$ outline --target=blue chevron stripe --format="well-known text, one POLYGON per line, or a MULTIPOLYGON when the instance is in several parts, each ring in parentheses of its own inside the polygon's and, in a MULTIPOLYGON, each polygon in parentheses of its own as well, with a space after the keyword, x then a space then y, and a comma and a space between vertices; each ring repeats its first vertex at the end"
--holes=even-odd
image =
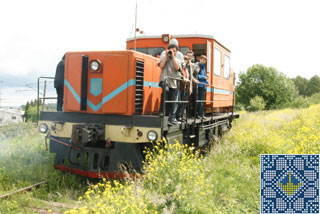
POLYGON ((211 88, 208 87, 207 90, 208 92, 213 93, 219 93, 224 94, 233 95, 233 92, 231 91, 221 89, 211 88))
MULTIPOLYGON (((107 102, 129 87, 134 85, 136 84, 136 80, 135 79, 131 79, 113 91, 109 94, 105 96, 99 104, 95 105, 89 100, 87 100, 87 104, 92 110, 97 111, 101 108, 103 104, 107 102)), ((80 98, 79 96, 66 79, 64 82, 65 84, 68 88, 79 104, 80 104, 80 98)))
POLYGON ((80 98, 78 94, 76 92, 72 87, 70 83, 65 79, 64 78, 64 83, 70 91, 80 105, 80 98))
POLYGON ((102 99, 102 104, 106 103, 107 102, 114 97, 124 90, 130 86, 134 85, 136 84, 136 80, 134 79, 130 79, 130 80, 122 85, 106 96, 102 99))
POLYGON ((144 81, 143 86, 146 87, 151 87, 160 88, 159 85, 159 83, 157 82, 144 81))

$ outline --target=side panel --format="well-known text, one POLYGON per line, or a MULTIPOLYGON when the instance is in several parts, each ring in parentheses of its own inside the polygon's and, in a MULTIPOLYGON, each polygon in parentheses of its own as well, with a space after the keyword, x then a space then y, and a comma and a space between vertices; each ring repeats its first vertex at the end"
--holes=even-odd
POLYGON ((128 87, 135 85, 135 80, 133 79, 128 80, 128 55, 124 54, 117 53, 108 53, 104 55, 104 60, 105 64, 103 74, 103 92, 102 109, 103 113, 114 114, 128 114, 128 87))
POLYGON ((145 114, 149 114, 158 113, 160 107, 161 95, 162 90, 159 86, 159 83, 161 70, 158 65, 158 60, 150 57, 146 57, 145 60, 144 81, 144 102, 143 109, 144 109, 143 113, 145 114))
POLYGON ((159 62, 157 61, 153 61, 153 65, 152 80, 153 84, 152 91, 153 95, 152 99, 153 105, 153 112, 159 112, 161 99, 162 89, 157 85, 160 81, 160 77, 161 71, 160 67, 158 65, 159 62))
POLYGON ((65 84, 64 91, 64 111, 80 111, 80 107, 81 85, 81 79, 82 63, 82 59, 81 55, 77 54, 78 55, 74 55, 70 54, 72 55, 67 56, 66 62, 65 75, 64 86, 65 84))
MULTIPOLYGON (((215 48, 220 51, 221 55, 221 59, 220 63, 221 63, 220 71, 220 75, 216 75, 213 71, 213 78, 214 90, 211 92, 215 93, 213 94, 214 98, 214 108, 220 111, 219 108, 233 106, 233 95, 234 91, 233 80, 234 77, 230 75, 230 77, 225 79, 224 74, 224 57, 226 56, 230 56, 230 52, 221 46, 218 42, 214 41, 213 49, 214 48, 215 48)), ((215 66, 213 65, 213 69, 215 69, 215 66)), ((217 57, 213 55, 213 58, 217 57)), ((215 60, 213 60, 213 64, 214 63, 215 60)))
MULTIPOLYGON (((144 60, 144 74, 143 93, 143 114, 151 114, 152 112, 152 104, 153 106, 152 99, 152 89, 151 85, 152 81, 152 61, 151 59, 147 60, 144 60)), ((141 59, 136 59, 139 60, 141 59)))

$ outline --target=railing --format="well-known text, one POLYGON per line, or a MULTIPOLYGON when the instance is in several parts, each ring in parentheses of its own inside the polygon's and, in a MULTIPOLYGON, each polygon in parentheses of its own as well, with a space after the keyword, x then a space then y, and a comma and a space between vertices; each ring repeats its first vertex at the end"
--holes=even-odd
MULTIPOLYGON (((186 109, 186 118, 185 122, 188 126, 188 114, 190 110, 189 99, 188 101, 184 100, 177 100, 173 101, 169 100, 166 100, 166 92, 167 94, 166 88, 168 84, 168 80, 175 80, 180 82, 184 81, 181 78, 165 77, 164 81, 164 85, 162 85, 163 92, 162 95, 162 101, 163 99, 162 106, 162 112, 164 117, 166 114, 166 105, 167 103, 174 104, 186 104, 188 105, 183 105, 182 110, 182 117, 186 109)), ((193 115, 194 117, 194 122, 196 122, 196 117, 199 115, 196 115, 196 110, 198 107, 198 103, 214 103, 214 101, 203 100, 199 100, 197 99, 198 93, 196 96, 194 109, 195 115, 193 115)), ((191 86, 192 88, 192 83, 193 82, 189 81, 186 89, 185 89, 187 94, 188 93, 190 89, 191 86)), ((199 82, 197 85, 197 88, 199 84, 205 85, 207 88, 208 86, 214 89, 214 86, 209 84, 199 82)), ((213 105, 210 107, 213 108, 213 105)), ((180 122, 183 123, 183 120, 180 122)), ((203 119, 202 117, 202 121, 203 123, 203 119)), ((185 96, 188 97, 190 96, 185 96)))
POLYGON ((40 79, 56 79, 53 77, 39 77, 37 81, 37 124, 39 120, 39 116, 40 108, 39 110, 40 104, 40 99, 43 100, 42 110, 43 110, 45 102, 45 100, 50 99, 57 99, 57 97, 45 97, 46 91, 46 83, 44 86, 44 91, 43 96, 44 97, 40 98, 40 79))
MULTIPOLYGON (((197 98, 196 103, 214 103, 214 86, 209 84, 199 82, 197 85, 201 84, 206 86, 207 89, 207 86, 211 87, 213 90, 213 97, 212 101, 204 100, 198 100, 197 98)), ((213 105, 211 105, 212 113, 213 111, 213 105)), ((196 115, 194 120, 196 121, 196 115)), ((202 107, 205 108, 205 105, 202 107)), ((202 121, 203 123, 203 119, 202 117, 202 121)), ((206 111, 204 110, 203 110, 204 112, 206 111)), ((197 106, 196 107, 197 109, 197 106)))

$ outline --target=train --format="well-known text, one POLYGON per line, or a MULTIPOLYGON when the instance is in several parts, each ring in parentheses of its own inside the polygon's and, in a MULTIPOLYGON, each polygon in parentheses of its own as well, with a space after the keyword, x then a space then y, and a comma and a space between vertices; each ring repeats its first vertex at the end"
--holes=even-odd
MULTIPOLYGON (((153 143, 164 139, 167 144, 180 143, 202 147, 224 132, 231 128, 232 121, 240 115, 234 112, 235 96, 235 74, 230 66, 230 50, 217 41, 213 36, 200 34, 178 35, 163 34, 155 36, 140 36, 133 38, 127 38, 125 51, 99 51, 67 52, 65 56, 64 89, 63 111, 41 111, 38 123, 39 131, 45 134, 50 144, 49 149, 51 153, 55 153, 54 168, 67 172, 91 178, 120 178, 141 171, 143 164, 145 147, 152 147, 153 143), (168 115, 159 113, 162 93, 162 89, 159 85, 161 70, 159 66, 159 60, 156 55, 167 49, 171 38, 175 38, 179 44, 179 51, 184 54, 189 50, 193 51, 195 55, 207 55, 206 67, 208 78, 206 97, 204 103, 206 118, 187 117, 181 124, 168 125, 168 115)), ((186 111, 190 105, 185 105, 186 111)), ((164 99, 164 103, 171 102, 164 99)))

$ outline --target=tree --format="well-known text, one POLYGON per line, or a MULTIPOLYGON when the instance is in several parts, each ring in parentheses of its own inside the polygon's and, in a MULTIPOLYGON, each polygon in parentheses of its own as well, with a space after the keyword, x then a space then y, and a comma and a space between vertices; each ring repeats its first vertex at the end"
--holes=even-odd
POLYGON ((30 106, 26 112, 27 112, 27 116, 26 121, 29 122, 37 122, 37 107, 36 105, 34 106, 30 106))
POLYGON ((303 96, 307 96, 307 86, 309 82, 309 80, 303 77, 299 76, 296 77, 292 79, 299 93, 299 95, 303 96))
POLYGON ((253 67, 248 68, 247 72, 240 72, 239 77, 240 82, 236 89, 236 101, 246 106, 250 106, 250 100, 256 96, 262 97, 266 105, 264 109, 270 109, 282 107, 291 102, 298 93, 294 84, 292 80, 288 78, 282 73, 278 72, 275 68, 271 67, 267 67, 262 65, 257 64, 252 66, 253 67))
POLYGON ((312 95, 320 92, 320 77, 316 75, 312 77, 309 81, 307 85, 306 91, 306 95, 308 96, 312 96, 312 95))
MULTIPOLYGON (((25 107, 25 111, 24 115, 26 123, 27 122, 37 122, 37 99, 33 100, 31 100, 29 104, 29 100, 27 103, 25 107)), ((39 108, 41 109, 42 105, 41 106, 41 101, 40 99, 40 104, 39 108)))

